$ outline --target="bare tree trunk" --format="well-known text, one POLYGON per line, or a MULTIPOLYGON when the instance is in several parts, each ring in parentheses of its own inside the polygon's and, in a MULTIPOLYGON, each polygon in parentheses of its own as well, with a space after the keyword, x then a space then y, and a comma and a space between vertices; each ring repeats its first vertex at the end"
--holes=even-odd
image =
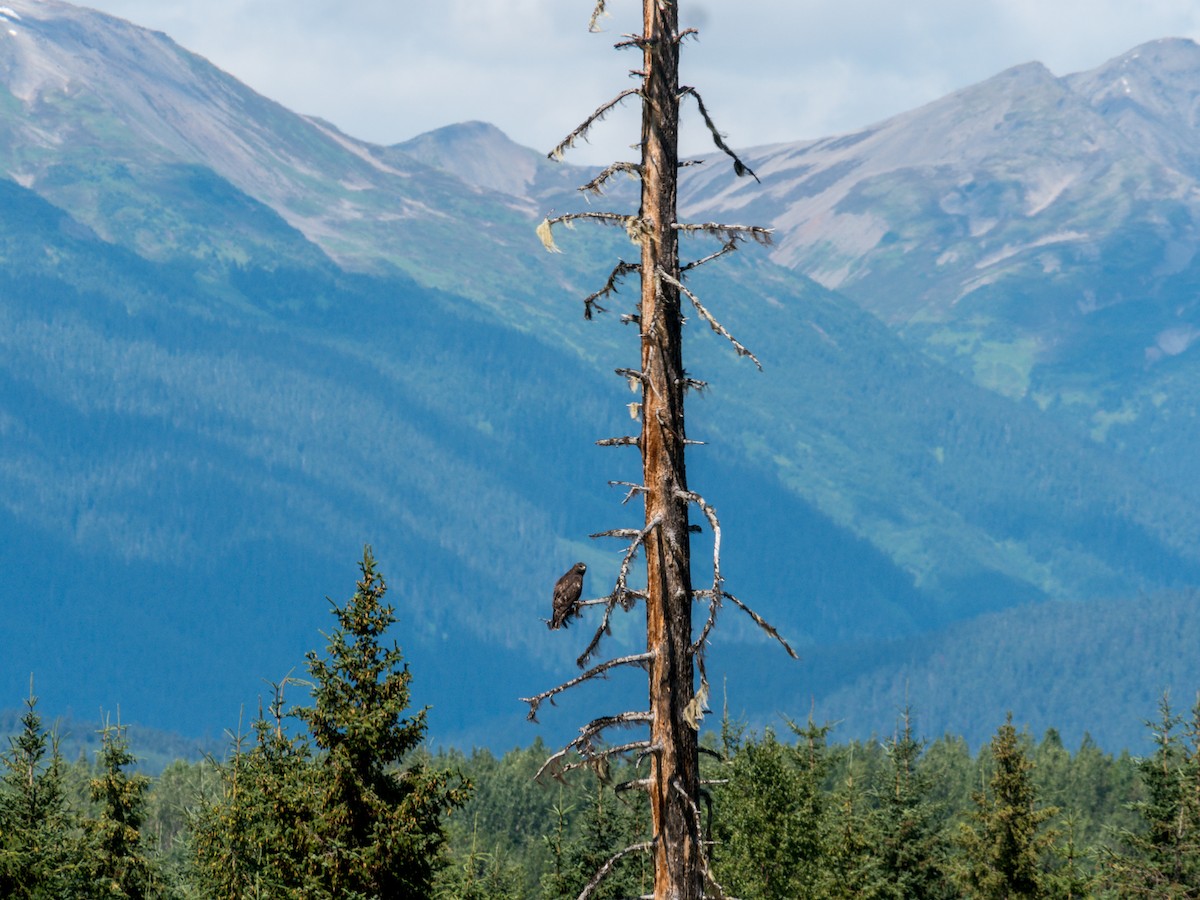
POLYGON ((646 536, 647 580, 647 650, 651 657, 649 693, 651 723, 652 767, 649 787, 655 842, 655 900, 690 900, 703 896, 703 856, 697 831, 699 794, 697 733, 686 721, 685 710, 695 694, 691 640, 692 596, 687 485, 685 467, 684 395, 686 382, 682 361, 682 325, 678 284, 680 277, 677 223, 679 87, 678 9, 675 3, 644 0, 644 83, 642 133, 642 288, 640 314, 643 390, 641 442, 645 493, 645 523, 659 522, 646 536))

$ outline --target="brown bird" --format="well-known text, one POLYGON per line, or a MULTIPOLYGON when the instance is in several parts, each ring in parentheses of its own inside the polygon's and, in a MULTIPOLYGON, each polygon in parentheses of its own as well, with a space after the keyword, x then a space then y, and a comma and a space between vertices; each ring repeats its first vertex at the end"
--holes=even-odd
POLYGON ((583 562, 578 562, 559 579, 554 587, 552 617, 548 624, 550 630, 568 626, 568 620, 579 615, 579 602, 582 594, 583 580, 587 567, 583 562))

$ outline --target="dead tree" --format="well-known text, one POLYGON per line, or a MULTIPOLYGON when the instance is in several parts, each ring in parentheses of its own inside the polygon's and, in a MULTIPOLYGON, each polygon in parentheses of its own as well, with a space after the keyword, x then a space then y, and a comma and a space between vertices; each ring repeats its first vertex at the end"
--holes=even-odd
MULTIPOLYGON (((681 100, 694 101, 718 148, 731 157, 736 175, 758 178, 725 143, 697 91, 679 84, 680 46, 695 30, 679 30, 676 0, 643 0, 643 29, 615 46, 642 50, 644 67, 632 73, 641 82, 597 109, 549 154, 558 159, 615 107, 631 97, 641 97, 641 163, 617 162, 580 189, 599 196, 610 178, 623 172, 641 180, 641 204, 638 213, 578 212, 545 219, 537 231, 548 250, 555 251, 553 227, 583 220, 622 227, 640 250, 640 262, 619 261, 604 286, 584 300, 585 318, 604 311, 625 277, 637 273, 642 284, 638 309, 621 320, 639 325, 641 344, 640 367, 616 370, 642 397, 630 409, 641 422, 641 434, 598 441, 605 446, 637 446, 644 466, 641 484, 622 484, 644 501, 643 528, 614 530, 593 537, 616 537, 628 540, 614 589, 606 596, 583 604, 603 606, 602 621, 578 662, 587 671, 556 688, 526 699, 533 719, 541 703, 578 684, 623 667, 641 667, 649 674, 648 709, 599 717, 582 728, 579 737, 549 759, 541 770, 557 775, 582 765, 603 766, 611 756, 636 754, 649 760, 649 776, 628 786, 647 790, 652 815, 652 840, 623 851, 599 871, 579 899, 587 898, 619 858, 635 851, 654 855, 655 899, 686 900, 724 896, 709 870, 706 838, 703 834, 697 732, 708 694, 703 655, 719 609, 727 599, 746 611, 794 656, 790 648, 768 624, 725 591, 720 570, 720 525, 713 508, 687 485, 685 461, 686 438, 684 401, 687 390, 704 386, 688 376, 683 366, 682 333, 684 299, 704 322, 757 365, 759 361, 723 327, 684 282, 690 270, 736 249, 745 239, 768 244, 771 232, 754 226, 679 223, 676 212, 679 169, 678 128, 681 100), (618 607, 627 612, 643 600, 646 614, 646 651, 588 667, 618 607), (713 533, 712 588, 692 589, 690 507, 697 506, 713 533), (720 248, 687 265, 680 265, 679 240, 696 234, 718 239, 720 248), (605 747, 606 733, 625 727, 648 727, 648 738, 605 747), (646 562, 646 588, 639 591, 628 586, 631 563, 641 550, 646 562), (700 601, 707 614, 698 635, 693 630, 692 609, 700 601), (569 763, 573 752, 583 759, 569 763)), ((589 27, 594 31, 607 3, 597 0, 589 27)))

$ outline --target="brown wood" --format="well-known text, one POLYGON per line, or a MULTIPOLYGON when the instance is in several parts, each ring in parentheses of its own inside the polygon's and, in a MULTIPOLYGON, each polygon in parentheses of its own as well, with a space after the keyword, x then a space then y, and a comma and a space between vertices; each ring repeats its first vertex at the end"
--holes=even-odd
POLYGON ((692 595, 685 448, 684 405, 685 377, 682 361, 682 326, 679 288, 658 277, 660 269, 677 282, 680 274, 676 224, 678 159, 679 81, 678 10, 674 0, 644 0, 644 58, 642 140, 642 202, 639 216, 642 234, 641 356, 643 379, 641 444, 645 493, 645 523, 661 522, 646 535, 647 581, 647 650, 651 655, 649 687, 652 759, 649 789, 655 839, 655 899, 660 900, 699 900, 704 894, 703 862, 698 825, 699 784, 697 734, 686 720, 685 710, 695 694, 691 638, 692 595))

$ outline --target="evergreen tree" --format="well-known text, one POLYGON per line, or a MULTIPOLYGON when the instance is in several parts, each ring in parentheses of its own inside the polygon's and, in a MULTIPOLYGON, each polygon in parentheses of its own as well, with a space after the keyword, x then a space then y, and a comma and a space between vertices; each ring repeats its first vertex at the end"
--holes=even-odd
POLYGON ((735 896, 768 900, 793 900, 820 897, 823 879, 828 799, 823 785, 830 769, 826 743, 828 726, 817 726, 810 721, 804 729, 794 728, 800 739, 794 748, 780 743, 768 728, 760 740, 744 740, 740 730, 727 723, 723 729, 725 755, 729 762, 725 783, 716 791, 714 836, 717 842, 713 855, 718 880, 735 896))
POLYGON ((1200 898, 1200 734, 1200 698, 1194 708, 1185 737, 1181 739, 1176 732, 1183 719, 1172 711, 1167 695, 1160 702, 1160 718, 1154 733, 1156 748, 1154 754, 1141 761, 1138 768, 1146 798, 1134 806, 1142 821, 1141 829, 1121 833, 1122 848, 1104 855, 1104 881, 1124 897, 1200 898))
POLYGON ((435 875, 445 862, 442 816, 465 802, 468 786, 411 758, 425 735, 425 710, 406 719, 411 676, 398 647, 380 643, 394 619, 394 608, 383 601, 387 589, 368 547, 364 552, 356 593, 343 607, 333 606, 338 625, 328 639, 327 657, 307 654, 313 705, 298 709, 293 716, 307 726, 307 735, 290 735, 284 725, 282 686, 277 687, 270 720, 259 716, 254 747, 245 752, 239 743, 223 772, 224 790, 219 800, 206 804, 196 822, 194 841, 199 886, 207 893, 224 898, 293 897, 347 900, 428 898, 432 894, 435 875))
POLYGON ((469 851, 465 857, 444 868, 437 878, 434 896, 439 900, 520 900, 523 896, 523 876, 519 866, 509 860, 506 853, 498 847, 491 852, 481 851, 473 841, 469 851))
POLYGON ((967 897, 994 900, 1036 899, 1046 896, 1043 880, 1043 859, 1055 841, 1055 834, 1043 826, 1058 810, 1053 808, 1039 808, 1032 773, 1033 764, 1018 738, 1010 713, 990 745, 992 773, 988 789, 976 793, 972 825, 964 825, 962 832, 963 867, 960 873, 961 888, 967 897))
POLYGON ((63 762, 58 750, 57 737, 47 732, 36 709, 37 701, 31 690, 21 722, 22 732, 9 739, 9 750, 2 755, 3 775, 0 779, 0 897, 18 900, 58 900, 69 895, 79 851, 78 825, 68 809, 63 786, 63 762))
POLYGON ((880 856, 881 835, 874 828, 877 822, 869 803, 869 798, 862 786, 862 779, 856 775, 854 761, 850 759, 845 777, 834 794, 825 849, 825 885, 822 895, 833 900, 879 900, 890 895, 880 856))
POLYGON ((875 791, 876 805, 873 825, 880 867, 885 883, 883 895, 896 900, 938 900, 954 896, 948 870, 949 848, 939 806, 931 800, 931 779, 928 769, 920 764, 924 744, 913 736, 911 711, 905 708, 900 733, 885 743, 888 764, 884 781, 875 791))
POLYGON ((308 669, 313 682, 313 705, 296 711, 297 718, 306 723, 319 756, 318 811, 312 824, 317 851, 312 860, 319 881, 333 897, 421 898, 429 895, 435 874, 444 863, 442 816, 466 801, 466 785, 452 786, 449 775, 408 759, 425 737, 426 709, 405 718, 409 706, 411 674, 396 643, 386 647, 379 640, 395 621, 394 608, 383 600, 387 589, 368 546, 365 550, 356 592, 346 605, 332 610, 338 624, 329 638, 326 658, 308 653, 308 669))
POLYGON ((242 900, 248 898, 297 896, 325 896, 315 891, 309 868, 313 851, 311 822, 316 814, 313 783, 315 767, 306 743, 285 733, 282 727, 281 692, 278 688, 272 710, 277 716, 274 723, 261 716, 254 724, 255 742, 248 750, 241 735, 235 740, 231 758, 219 769, 223 788, 215 798, 199 797, 200 806, 192 825, 193 872, 197 888, 205 896, 242 900))
POLYGON ((129 749, 125 726, 106 724, 102 730, 97 775, 90 783, 92 801, 100 806, 98 817, 86 821, 86 861, 83 867, 86 873, 86 895, 140 900, 161 894, 154 867, 144 849, 141 830, 145 815, 146 793, 151 779, 141 774, 130 774, 126 769, 136 761, 129 749))

